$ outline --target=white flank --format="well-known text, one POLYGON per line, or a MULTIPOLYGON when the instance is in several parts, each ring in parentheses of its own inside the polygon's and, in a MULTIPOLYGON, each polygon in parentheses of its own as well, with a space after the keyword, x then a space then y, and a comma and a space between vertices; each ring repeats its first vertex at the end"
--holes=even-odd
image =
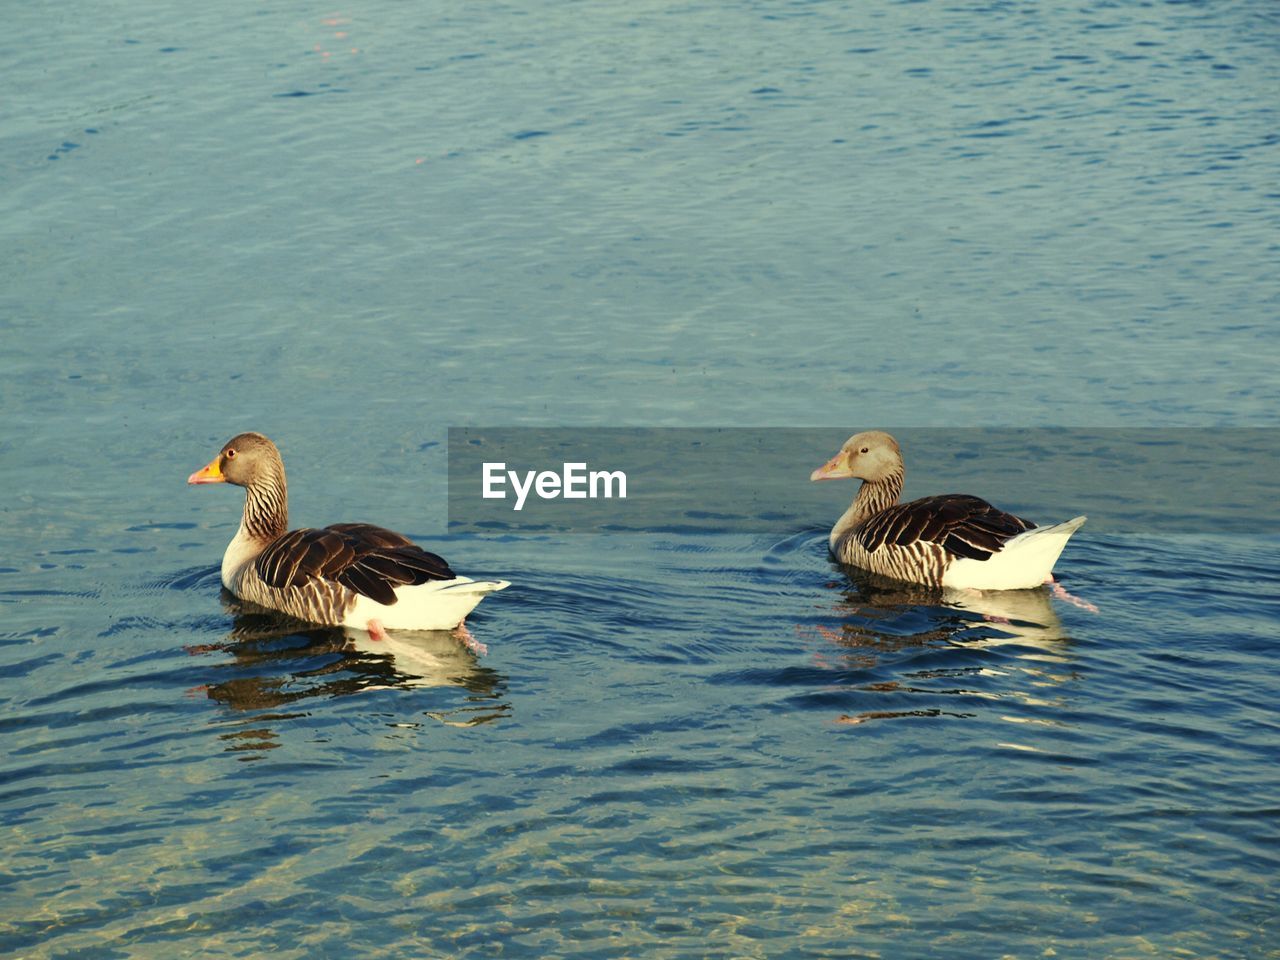
POLYGON ((416 630, 448 630, 458 625, 469 612, 489 593, 504 589, 510 584, 506 581, 477 581, 462 576, 451 580, 433 581, 418 585, 401 587, 396 590, 397 602, 393 605, 384 605, 361 595, 344 619, 343 626, 365 629, 370 620, 377 619, 385 629, 416 630))
POLYGON ((1000 551, 987 560, 959 559, 950 564, 943 576, 942 586, 949 587, 984 590, 1007 590, 1033 588, 1048 581, 1055 563, 1072 534, 1085 522, 1086 517, 1082 516, 1051 526, 1038 527, 1020 534, 1008 541, 1000 551))

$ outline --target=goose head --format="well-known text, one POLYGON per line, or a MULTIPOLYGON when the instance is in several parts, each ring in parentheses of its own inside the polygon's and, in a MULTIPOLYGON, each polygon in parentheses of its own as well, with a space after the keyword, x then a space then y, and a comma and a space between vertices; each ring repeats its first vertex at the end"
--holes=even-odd
POLYGON ((190 475, 188 484, 229 483, 244 487, 251 487, 266 481, 282 481, 284 474, 282 461, 277 448, 266 436, 252 432, 247 432, 238 435, 227 442, 216 457, 202 469, 190 475))
POLYGON ((903 462, 898 444, 890 434, 879 431, 866 431, 850 437, 830 460, 811 474, 811 481, 848 478, 860 479, 874 483, 902 473, 903 462))

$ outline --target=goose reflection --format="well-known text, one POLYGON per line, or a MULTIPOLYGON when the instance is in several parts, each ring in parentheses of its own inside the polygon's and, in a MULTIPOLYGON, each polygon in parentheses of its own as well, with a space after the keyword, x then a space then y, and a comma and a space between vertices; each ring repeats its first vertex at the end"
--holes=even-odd
POLYGON ((834 608, 847 619, 839 628, 851 647, 869 646, 890 648, 941 641, 984 647, 1020 642, 1054 655, 1063 652, 1062 642, 1068 639, 1052 604, 1048 588, 1008 591, 982 591, 921 586, 887 579, 851 566, 839 565, 847 583, 841 585, 842 600, 834 608), (922 622, 929 625, 916 630, 922 622))
POLYGON ((814 630, 825 643, 817 661, 830 669, 852 671, 867 681, 856 689, 865 693, 888 695, 898 703, 902 694, 922 695, 916 699, 935 701, 933 705, 901 710, 868 710, 839 717, 841 723, 909 716, 971 716, 973 711, 950 708, 1006 698, 1030 706, 1052 705, 1045 690, 1076 679, 1070 638, 1054 610, 1049 588, 986 592, 921 586, 887 579, 857 568, 837 564, 843 578, 832 585, 840 594, 831 611, 838 619, 832 624, 816 624, 814 630), (971 651, 991 651, 992 657, 975 662, 971 651))
MULTIPOLYGON (((330 698, 389 688, 458 687, 468 692, 466 707, 428 715, 448 724, 471 726, 506 716, 510 706, 500 700, 505 691, 505 679, 496 671, 481 665, 473 652, 450 631, 402 632, 376 642, 363 631, 308 624, 238 599, 224 590, 222 605, 235 619, 225 641, 201 647, 198 652, 221 651, 233 658, 216 669, 228 676, 205 685, 206 696, 238 711, 278 710, 312 698, 330 698)), ((283 719, 302 714, 275 712, 270 718, 283 719)), ((258 749, 272 744, 259 742, 258 749)))

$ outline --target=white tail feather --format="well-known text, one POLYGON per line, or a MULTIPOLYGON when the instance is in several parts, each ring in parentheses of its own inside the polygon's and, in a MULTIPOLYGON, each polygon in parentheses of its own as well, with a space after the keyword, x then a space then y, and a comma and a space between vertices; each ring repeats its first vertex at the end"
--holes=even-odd
POLYGON ((1000 551, 984 561, 969 559, 957 559, 947 568, 942 581, 943 586, 983 590, 1025 589, 1039 586, 1049 580, 1054 565, 1070 537, 1087 519, 1081 516, 1055 525, 1034 528, 1018 535, 1008 541, 1000 551))
POLYGON ((463 577, 444 581, 432 581, 414 586, 403 586, 396 590, 397 602, 392 605, 383 605, 367 597, 359 597, 344 619, 344 625, 365 629, 369 620, 376 619, 385 629, 418 630, 448 630, 458 625, 480 602, 487 594, 504 589, 511 584, 506 581, 478 581, 463 577))

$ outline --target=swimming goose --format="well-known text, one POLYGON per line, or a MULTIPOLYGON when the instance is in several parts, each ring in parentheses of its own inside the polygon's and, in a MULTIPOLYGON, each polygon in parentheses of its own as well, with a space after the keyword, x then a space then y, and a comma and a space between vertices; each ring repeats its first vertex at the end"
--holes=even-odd
POLYGON ((1045 528, 1003 511, 974 496, 955 494, 928 497, 899 504, 905 473, 900 447, 890 434, 871 430, 851 437, 831 460, 811 474, 811 481, 855 477, 864 480, 852 504, 833 527, 829 539, 830 551, 838 561, 895 579, 935 586, 991 590, 1024 589, 1052 581, 1052 568, 1070 536, 1087 520, 1083 516, 1045 528))
POLYGON ((320 529, 288 530, 285 470, 278 449, 266 436, 248 431, 229 440, 209 464, 189 477, 188 484, 230 483, 247 489, 241 526, 224 553, 221 570, 222 584, 237 597, 309 622, 366 629, 377 639, 386 637, 385 629, 444 630, 455 628, 486 594, 508 587, 507 581, 476 581, 456 575, 441 557, 425 551, 402 535, 374 525, 355 523, 336 524, 320 529))

